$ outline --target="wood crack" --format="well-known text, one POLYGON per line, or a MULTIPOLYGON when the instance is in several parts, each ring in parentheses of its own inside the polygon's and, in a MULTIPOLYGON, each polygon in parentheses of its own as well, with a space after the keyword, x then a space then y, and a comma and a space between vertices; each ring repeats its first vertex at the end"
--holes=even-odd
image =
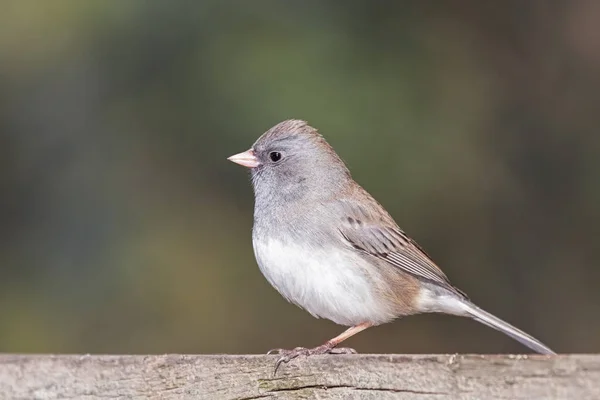
POLYGON ((399 393, 405 393, 429 395, 448 395, 449 393, 444 392, 426 391, 398 388, 370 387, 364 387, 349 385, 329 385, 318 384, 314 385, 304 385, 295 387, 271 389, 264 393, 263 396, 271 393, 286 392, 295 392, 309 389, 324 390, 347 389, 359 391, 384 392, 399 393))

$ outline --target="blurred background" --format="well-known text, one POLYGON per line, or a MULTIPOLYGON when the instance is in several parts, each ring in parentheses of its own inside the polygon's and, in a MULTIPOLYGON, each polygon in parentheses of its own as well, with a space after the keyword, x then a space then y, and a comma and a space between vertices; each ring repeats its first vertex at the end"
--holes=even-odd
MULTIPOLYGON (((286 302, 263 278, 254 259, 251 242, 253 196, 246 170, 225 160, 228 156, 248 148, 261 133, 286 118, 304 119, 321 131, 350 167, 356 180, 369 190, 477 304, 529 332, 560 352, 599 352, 600 343, 600 1, 302 1, 76 1, 4 2, 0 19, 0 352, 152 353, 263 353, 274 347, 316 346, 345 329, 314 317, 286 302)), ((363 353, 526 352, 527 348, 476 322, 448 316, 422 314, 361 333, 346 343, 363 353)))

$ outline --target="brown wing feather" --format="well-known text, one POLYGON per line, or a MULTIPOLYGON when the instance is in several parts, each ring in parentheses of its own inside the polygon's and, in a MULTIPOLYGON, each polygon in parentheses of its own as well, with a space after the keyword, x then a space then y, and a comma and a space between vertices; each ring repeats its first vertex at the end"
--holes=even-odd
POLYGON ((356 249, 383 260, 407 273, 420 279, 425 280, 451 290, 461 292, 452 286, 447 277, 420 246, 400 229, 390 215, 361 187, 357 194, 362 201, 355 201, 355 196, 349 196, 338 200, 344 209, 345 220, 342 224, 340 232, 345 240, 356 249))
POLYGON ((431 260, 427 255, 414 245, 413 241, 407 238, 403 232, 394 228, 367 225, 359 227, 347 227, 339 230, 344 238, 355 248, 386 261, 395 266, 414 276, 446 286, 450 284, 448 279, 445 275, 431 260), (403 236, 407 239, 398 239, 403 236))

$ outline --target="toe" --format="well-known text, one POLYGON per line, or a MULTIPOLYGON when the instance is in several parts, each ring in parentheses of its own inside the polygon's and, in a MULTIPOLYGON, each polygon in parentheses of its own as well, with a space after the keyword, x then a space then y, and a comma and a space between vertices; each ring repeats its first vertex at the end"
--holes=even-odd
POLYGON ((333 348, 330 353, 333 354, 357 354, 357 352, 355 349, 351 348, 333 348))

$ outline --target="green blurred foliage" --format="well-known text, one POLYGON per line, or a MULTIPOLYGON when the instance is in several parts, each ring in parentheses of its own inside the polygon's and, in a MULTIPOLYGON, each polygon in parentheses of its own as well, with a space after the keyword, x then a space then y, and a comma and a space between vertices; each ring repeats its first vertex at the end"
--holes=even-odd
MULTIPOLYGON (((246 171, 226 161, 227 156, 246 149, 264 130, 286 118, 305 119, 318 128, 348 163, 354 175, 436 259, 457 286, 466 291, 476 303, 528 331, 563 353, 600 351, 600 251, 600 132, 600 7, 598 2, 382 1, 283 2, 279 1, 94 1, 58 0, 50 2, 5 1, 0 19, 0 348, 1 352, 79 352, 144 353, 189 352, 262 353, 273 347, 314 346, 339 333, 342 328, 316 319, 282 299, 260 275, 251 248, 252 194, 246 171)), ((362 352, 524 352, 524 348, 499 334, 473 322, 448 316, 429 315, 413 317, 364 332, 347 343, 362 352)))

